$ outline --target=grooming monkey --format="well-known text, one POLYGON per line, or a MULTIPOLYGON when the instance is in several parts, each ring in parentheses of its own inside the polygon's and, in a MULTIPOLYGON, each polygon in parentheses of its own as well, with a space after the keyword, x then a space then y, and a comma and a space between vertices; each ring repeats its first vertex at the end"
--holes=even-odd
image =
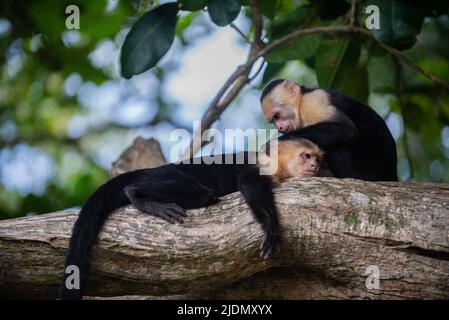
POLYGON ((396 143, 384 121, 372 108, 350 97, 332 90, 307 88, 297 83, 287 80, 280 79, 272 81, 265 87, 261 96, 262 109, 266 120, 275 125, 280 132, 284 133, 280 140, 288 140, 302 138, 310 140, 326 153, 326 161, 333 176, 340 178, 354 178, 371 181, 397 181, 397 164, 396 143))
POLYGON ((204 207, 217 203, 220 197, 240 190, 255 218, 262 228, 264 236, 261 247, 261 257, 266 259, 271 257, 280 244, 280 229, 273 191, 274 184, 291 177, 313 176, 318 174, 323 153, 316 145, 304 139, 280 141, 268 155, 260 154, 264 159, 260 158, 255 164, 249 164, 250 153, 244 153, 244 164, 236 164, 237 154, 233 154, 233 164, 225 164, 225 157, 230 155, 222 155, 222 164, 212 163, 201 158, 201 164, 189 164, 197 162, 169 164, 156 168, 138 170, 122 174, 113 178, 97 189, 88 199, 84 205, 74 226, 65 263, 65 269, 70 265, 78 266, 80 273, 80 289, 68 289, 65 284, 69 274, 64 274, 61 290, 61 299, 81 299, 85 291, 90 267, 90 256, 94 245, 104 223, 110 214, 116 209, 131 204, 143 212, 163 219, 171 223, 182 222, 186 215, 186 210, 204 207), (278 170, 271 176, 260 174, 262 160, 278 160, 278 170), (277 151, 278 159, 274 158, 277 151))

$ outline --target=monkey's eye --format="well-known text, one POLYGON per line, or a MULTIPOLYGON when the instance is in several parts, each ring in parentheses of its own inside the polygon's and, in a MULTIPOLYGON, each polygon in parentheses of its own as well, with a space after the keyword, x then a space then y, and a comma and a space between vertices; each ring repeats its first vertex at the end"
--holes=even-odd
POLYGON ((280 120, 279 119, 280 116, 279 113, 278 113, 274 114, 274 115, 272 119, 274 121, 280 120))
POLYGON ((311 159, 311 154, 307 153, 305 153, 304 157, 307 159, 311 159))

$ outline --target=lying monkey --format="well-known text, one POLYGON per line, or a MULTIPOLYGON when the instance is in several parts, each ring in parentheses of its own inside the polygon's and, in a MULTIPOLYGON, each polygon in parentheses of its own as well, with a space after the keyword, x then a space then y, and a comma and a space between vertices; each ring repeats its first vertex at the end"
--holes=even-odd
MULTIPOLYGON (((265 259, 270 258, 280 243, 280 230, 273 192, 273 185, 291 177, 306 177, 318 175, 323 154, 317 146, 305 139, 296 139, 289 141, 281 141, 270 151, 270 155, 262 155, 257 164, 251 164, 247 161, 243 164, 225 164, 224 157, 230 156, 236 159, 237 154, 221 155, 223 164, 206 164, 203 157, 199 164, 173 163, 156 168, 138 170, 122 174, 113 178, 97 189, 88 199, 84 205, 74 226, 65 263, 65 271, 68 265, 78 266, 80 274, 80 289, 68 289, 65 284, 68 274, 64 274, 61 292, 61 299, 81 299, 86 287, 90 264, 91 251, 105 221, 114 210, 127 205, 132 204, 142 212, 161 218, 171 223, 182 222, 186 215, 186 210, 209 206, 218 202, 220 197, 240 190, 255 218, 261 225, 264 235, 260 255, 265 259), (278 168, 273 176, 260 174, 262 160, 275 159, 275 150, 278 154, 278 168)), ((244 153, 248 161, 249 153, 244 153)))

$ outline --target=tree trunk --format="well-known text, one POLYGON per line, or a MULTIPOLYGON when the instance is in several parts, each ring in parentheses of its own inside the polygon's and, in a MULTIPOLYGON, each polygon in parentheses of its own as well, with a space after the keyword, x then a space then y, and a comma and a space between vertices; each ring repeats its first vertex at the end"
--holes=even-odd
MULTIPOLYGON (((184 295, 208 298, 363 298, 382 299, 425 298, 449 299, 449 184, 375 183, 346 179, 310 178, 290 180, 275 191, 283 230, 283 244, 277 258, 263 262, 259 257, 259 247, 262 237, 261 231, 239 193, 226 196, 217 205, 202 209, 189 211, 184 224, 172 225, 128 207, 118 210, 107 222, 94 249, 88 294, 106 296, 135 295, 184 295), (379 271, 379 288, 365 285, 372 283, 370 275, 377 267, 379 271)), ((0 221, 0 296, 4 298, 56 298, 61 277, 64 257, 72 226, 77 216, 75 210, 37 216, 0 221)))

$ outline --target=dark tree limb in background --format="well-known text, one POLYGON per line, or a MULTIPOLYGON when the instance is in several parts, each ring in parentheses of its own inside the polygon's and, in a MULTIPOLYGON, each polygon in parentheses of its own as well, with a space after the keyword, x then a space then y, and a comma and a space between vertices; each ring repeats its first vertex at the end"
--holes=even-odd
POLYGON ((160 143, 154 139, 150 139, 146 140, 138 136, 130 147, 126 149, 119 159, 113 163, 112 170, 112 177, 122 173, 138 169, 158 167, 164 165, 166 161, 161 151, 160 143))
MULTIPOLYGON (((184 225, 172 225, 127 207, 117 211, 107 222, 94 251, 92 274, 89 295, 113 296, 122 295, 152 295, 161 296, 178 294, 199 295, 203 297, 250 298, 379 298, 383 299, 406 298, 449 298, 449 184, 373 183, 347 179, 314 178, 293 180, 282 185, 276 193, 283 229, 283 244, 280 257, 266 262, 259 259, 259 247, 262 234, 245 203, 238 193, 227 196, 217 205, 203 209, 190 211, 184 225), (365 288, 366 270, 369 265, 378 266, 380 273, 380 290, 365 288)), ((0 296, 10 298, 55 298, 61 277, 64 257, 72 225, 77 217, 75 210, 32 217, 0 221, 0 296)))

